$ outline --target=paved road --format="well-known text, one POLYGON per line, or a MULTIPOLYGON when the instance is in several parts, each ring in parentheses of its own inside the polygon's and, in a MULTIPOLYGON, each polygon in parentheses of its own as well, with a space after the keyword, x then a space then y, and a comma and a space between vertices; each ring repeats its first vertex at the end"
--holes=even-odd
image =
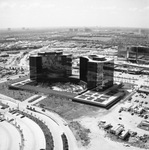
POLYGON ((19 148, 19 144, 21 141, 21 137, 18 131, 14 126, 9 123, 5 121, 1 122, 0 123, 0 150, 20 150, 19 148))
MULTIPOLYGON (((68 140, 69 148, 71 150, 78 150, 77 143, 73 133, 72 132, 68 126, 66 121, 57 114, 52 112, 46 111, 45 114, 50 117, 54 119, 59 125, 60 128, 61 126, 61 128, 65 134, 68 140)), ((40 111, 42 110, 39 108, 37 108, 41 110, 40 111)))
POLYGON ((46 116, 42 114, 34 112, 28 110, 27 109, 28 113, 32 113, 33 116, 35 116, 41 120, 43 120, 45 123, 49 128, 52 134, 54 142, 54 149, 57 150, 62 150, 63 145, 62 144, 61 135, 63 132, 61 128, 60 129, 59 125, 56 125, 58 124, 53 121, 53 120, 46 116))
MULTIPOLYGON (((27 103, 25 102, 26 103, 16 101, 16 103, 12 102, 14 101, 9 101, 10 99, 9 97, 7 102, 7 97, 2 97, 6 99, 2 102, 9 103, 10 108, 16 108, 18 105, 20 110, 28 111, 28 113, 32 113, 32 114, 37 116, 35 117, 42 119, 48 126, 52 134, 54 141, 54 150, 63 150, 63 145, 61 137, 62 133, 65 133, 66 137, 67 136, 69 148, 71 150, 78 150, 78 149, 77 145, 76 140, 72 132, 69 127, 68 127, 66 122, 58 115, 54 113, 48 111, 44 112, 42 112, 41 108, 35 107, 40 113, 34 112, 26 109, 27 103), (19 104, 16 104, 17 103, 19 104)), ((28 103, 28 105, 32 105, 30 104, 28 103)), ((36 150, 35 148, 34 150, 36 150)))
POLYGON ((4 115, 8 118, 11 119, 13 118, 15 120, 13 121, 17 123, 17 125, 21 125, 20 126, 23 131, 23 133, 25 140, 25 145, 24 150, 37 150, 43 148, 47 147, 46 146, 46 144, 44 134, 40 127, 33 121, 26 117, 24 118, 20 118, 22 115, 12 114, 8 112, 4 115))

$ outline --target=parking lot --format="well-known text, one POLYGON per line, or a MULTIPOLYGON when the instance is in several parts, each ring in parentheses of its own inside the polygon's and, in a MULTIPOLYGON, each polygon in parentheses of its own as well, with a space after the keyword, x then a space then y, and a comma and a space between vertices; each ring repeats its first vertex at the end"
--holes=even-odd
POLYGON ((141 106, 149 108, 149 94, 141 93, 137 93, 139 92, 135 93, 132 97, 131 102, 132 104, 141 106))

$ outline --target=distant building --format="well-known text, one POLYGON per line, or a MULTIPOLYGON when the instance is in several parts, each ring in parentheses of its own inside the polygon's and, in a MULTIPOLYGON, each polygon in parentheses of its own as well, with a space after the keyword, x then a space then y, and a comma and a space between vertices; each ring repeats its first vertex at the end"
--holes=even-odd
POLYGON ((80 30, 77 28, 71 28, 70 27, 69 32, 78 32, 80 30))
POLYGON ((127 60, 130 61, 137 63, 149 63, 149 47, 141 46, 130 46, 132 47, 127 47, 126 54, 127 60))
POLYGON ((127 59, 127 46, 121 45, 119 45, 118 48, 118 57, 121 58, 127 59))
POLYGON ((84 32, 90 32, 93 31, 89 28, 84 28, 84 32))
POLYGON ((118 49, 118 56, 119 58, 123 58, 128 61, 130 61, 136 63, 140 63, 149 64, 149 47, 143 46, 119 46, 118 49))
POLYGON ((139 29, 139 33, 146 36, 147 35, 149 35, 149 29, 139 29))
POLYGON ((39 52, 38 55, 31 55, 29 60, 30 70, 30 78, 31 80, 40 81, 46 80, 47 81, 51 79, 60 79, 67 78, 67 77, 72 75, 72 57, 71 55, 63 54, 63 52, 61 51, 51 52, 52 51, 48 52, 39 52))
POLYGON ((70 27, 69 32, 73 32, 73 28, 71 28, 70 27))
POLYGON ((74 32, 78 32, 80 30, 78 28, 74 28, 74 32))
POLYGON ((8 31, 11 31, 11 28, 7 28, 8 31))
POLYGON ((112 59, 107 59, 107 58, 96 55, 90 55, 88 56, 80 57, 80 80, 87 82, 87 86, 89 89, 96 88, 98 90, 103 90, 109 87, 113 86, 114 68, 114 60, 112 59))

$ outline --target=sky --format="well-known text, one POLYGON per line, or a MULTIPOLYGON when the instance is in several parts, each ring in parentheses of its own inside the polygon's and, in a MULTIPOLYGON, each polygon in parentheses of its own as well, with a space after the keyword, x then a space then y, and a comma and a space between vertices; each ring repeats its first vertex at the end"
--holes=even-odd
POLYGON ((73 26, 88 27, 93 26, 104 27, 130 27, 149 28, 149 0, 0 0, 0 28, 20 28, 24 27, 28 28, 33 27, 69 27, 73 26))

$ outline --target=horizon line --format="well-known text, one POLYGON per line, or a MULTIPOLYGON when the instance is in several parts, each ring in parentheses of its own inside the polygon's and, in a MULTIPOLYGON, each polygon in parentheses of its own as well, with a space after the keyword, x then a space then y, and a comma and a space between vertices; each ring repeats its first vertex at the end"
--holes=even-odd
POLYGON ((13 30, 20 30, 35 29, 45 29, 56 28, 54 29, 61 28, 125 28, 140 29, 149 29, 149 27, 134 27, 126 26, 128 27, 124 26, 100 26, 94 25, 96 26, 53 26, 45 27, 47 26, 43 27, 45 26, 41 27, 4 27, 0 28, 0 30, 6 30, 10 29, 10 31, 13 30))

